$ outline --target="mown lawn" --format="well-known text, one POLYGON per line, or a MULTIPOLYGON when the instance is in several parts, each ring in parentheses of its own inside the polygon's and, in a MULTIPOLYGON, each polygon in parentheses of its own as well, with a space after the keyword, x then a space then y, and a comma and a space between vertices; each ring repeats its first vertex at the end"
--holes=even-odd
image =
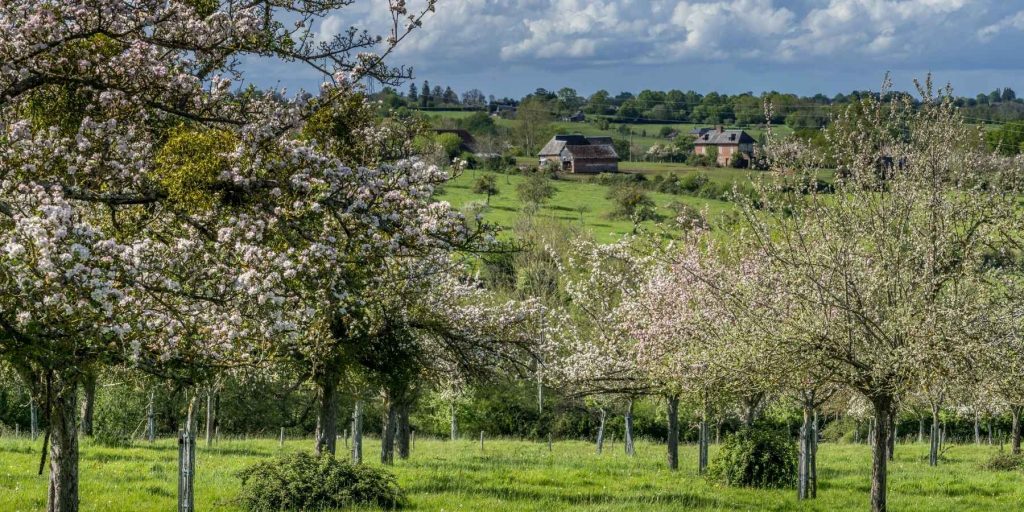
MULTIPOLYGON (((558 440, 549 454, 545 443, 508 440, 486 440, 483 452, 475 439, 455 442, 419 439, 409 461, 398 461, 393 469, 411 501, 410 510, 431 511, 711 511, 753 510, 784 511, 859 511, 868 509, 870 453, 866 445, 822 444, 819 451, 819 499, 798 503, 793 489, 773 490, 737 489, 711 483, 696 474, 696 447, 682 446, 682 467, 676 473, 665 469, 663 445, 639 441, 635 458, 625 457, 620 441, 607 444, 604 455, 595 454, 591 442, 558 440)), ((927 467, 925 444, 899 445, 890 472, 890 509, 894 511, 1011 511, 1024 509, 1024 474, 1020 472, 991 472, 980 467, 999 448, 969 445, 953 446, 946 452, 949 460, 937 468, 927 467)), ((142 442, 131 448, 105 448, 83 441, 80 484, 82 511, 118 511, 161 512, 175 509, 177 444, 171 439, 162 439, 152 445, 142 442)), ((276 440, 222 440, 210 449, 201 444, 197 451, 197 511, 238 511, 235 498, 241 485, 236 472, 251 463, 287 451, 310 450, 311 440, 289 440, 282 450, 276 440)), ((36 476, 41 440, 0 438, 0 511, 39 511, 45 508, 46 476, 36 476)), ((366 457, 373 465, 379 444, 371 438, 366 445, 366 457)))
MULTIPOLYGON (((536 215, 574 224, 592 233, 595 239, 601 242, 612 242, 633 231, 633 223, 627 219, 614 218, 610 215, 616 209, 615 202, 607 197, 611 187, 598 184, 572 180, 554 180, 550 183, 555 187, 556 193, 536 215)), ((485 220, 510 229, 522 215, 522 204, 517 195, 515 187, 526 178, 519 175, 492 173, 495 177, 499 193, 491 197, 490 202, 484 213, 485 220)), ((694 196, 648 193, 656 205, 657 213, 665 219, 671 219, 673 214, 668 205, 675 202, 682 203, 700 210, 707 209, 710 217, 716 217, 734 208, 733 204, 723 201, 700 198, 694 196)), ((445 185, 439 198, 447 201, 457 208, 462 208, 471 202, 485 202, 486 196, 473 192, 473 182, 488 171, 469 170, 445 185)), ((643 226, 648 229, 659 229, 654 221, 644 221, 643 226)), ((668 222, 663 225, 667 230, 668 222)))

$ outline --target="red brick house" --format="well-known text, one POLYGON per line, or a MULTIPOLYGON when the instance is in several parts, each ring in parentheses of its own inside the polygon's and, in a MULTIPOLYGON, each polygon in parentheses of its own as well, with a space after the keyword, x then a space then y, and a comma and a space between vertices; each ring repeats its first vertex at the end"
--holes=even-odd
POLYGON ((557 164, 560 169, 573 173, 586 173, 617 172, 619 158, 610 137, 588 137, 581 135, 555 135, 544 147, 539 154, 539 164, 543 166, 549 163, 557 164))
POLYGON ((742 130, 725 130, 722 126, 696 136, 694 144, 694 152, 698 155, 707 155, 709 147, 717 147, 718 151, 717 161, 718 165, 726 166, 730 164, 732 157, 735 153, 741 153, 748 161, 753 155, 755 139, 742 130))

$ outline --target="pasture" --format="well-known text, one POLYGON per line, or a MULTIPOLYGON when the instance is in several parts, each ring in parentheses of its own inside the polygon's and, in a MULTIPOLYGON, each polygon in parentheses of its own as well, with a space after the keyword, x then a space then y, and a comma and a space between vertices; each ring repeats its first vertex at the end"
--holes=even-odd
MULTIPOLYGON (((575 180, 554 180, 550 183, 555 187, 556 193, 541 209, 536 215, 575 225, 593 234, 596 240, 604 242, 614 241, 634 230, 630 219, 612 218, 611 214, 615 207, 614 200, 608 198, 610 187, 600 184, 575 180)), ((516 186, 526 179, 519 175, 492 173, 495 177, 499 193, 490 198, 490 205, 485 208, 483 215, 485 220, 505 228, 511 228, 522 214, 523 205, 516 193, 516 186)), ((654 201, 658 215, 669 219, 673 214, 669 206, 673 203, 681 203, 700 210, 707 209, 710 217, 715 218, 735 207, 725 201, 688 196, 650 192, 649 197, 654 201)), ((481 175, 489 171, 468 170, 444 186, 439 198, 460 209, 472 202, 483 203, 486 199, 485 195, 473 193, 473 182, 481 175)), ((643 221, 642 226, 646 228, 656 228, 654 221, 643 221)))
MULTIPOLYGON (((821 444, 819 454, 819 498, 799 503, 792 489, 764 490, 726 487, 696 475, 696 446, 681 446, 681 468, 675 473, 665 468, 665 446, 647 441, 638 442, 636 457, 625 457, 621 441, 607 443, 603 454, 596 454, 592 443, 581 441, 556 441, 550 453, 546 443, 521 440, 486 440, 482 452, 478 440, 451 441, 420 438, 409 460, 398 460, 392 470, 411 502, 408 510, 431 511, 694 511, 858 511, 867 509, 870 471, 870 448, 857 444, 821 444)), ((1024 474, 1020 472, 992 472, 981 465, 1000 448, 994 446, 951 445, 942 464, 937 469, 927 466, 927 444, 900 444, 890 468, 890 510, 944 512, 1021 510, 1024 506, 1024 474)), ((175 509, 177 448, 175 440, 164 438, 151 445, 142 441, 129 448, 107 448, 86 440, 81 443, 81 508, 82 512, 155 512, 175 509)), ((233 512, 240 510, 234 500, 241 486, 236 473, 247 465, 286 451, 310 450, 310 439, 290 439, 280 448, 276 439, 225 439, 208 448, 201 442, 197 450, 196 510, 233 512)), ((45 509, 46 477, 36 475, 42 439, 0 438, 0 503, 4 511, 27 512, 45 509)), ((367 438, 364 455, 369 464, 375 465, 380 441, 367 438)))

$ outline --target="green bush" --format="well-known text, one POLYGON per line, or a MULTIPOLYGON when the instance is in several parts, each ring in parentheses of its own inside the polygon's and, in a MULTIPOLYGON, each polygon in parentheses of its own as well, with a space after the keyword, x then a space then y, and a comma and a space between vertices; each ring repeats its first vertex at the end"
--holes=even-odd
POLYGON ((993 471, 1015 471, 1024 468, 1024 455, 1000 452, 983 464, 984 469, 993 471))
POLYGON ((709 468, 709 477, 731 486, 766 487, 776 488, 794 486, 797 474, 797 448, 795 443, 787 432, 781 430, 763 429, 744 429, 727 436, 719 452, 709 468))
POLYGON ((246 511, 318 510, 351 506, 372 505, 389 509, 399 508, 406 504, 406 499, 392 475, 376 468, 354 464, 327 456, 318 457, 304 453, 297 453, 258 463, 241 471, 242 489, 239 500, 246 511))

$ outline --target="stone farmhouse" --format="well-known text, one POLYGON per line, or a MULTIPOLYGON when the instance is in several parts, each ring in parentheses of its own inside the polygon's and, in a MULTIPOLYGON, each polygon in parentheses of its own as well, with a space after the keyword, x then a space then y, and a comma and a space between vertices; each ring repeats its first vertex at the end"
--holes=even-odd
POLYGON ((543 166, 552 163, 559 166, 561 170, 573 173, 588 173, 617 172, 619 157, 615 150, 611 137, 589 137, 581 135, 556 135, 546 144, 539 154, 539 164, 543 166))
POLYGON ((717 127, 698 135, 694 142, 694 152, 698 155, 707 155, 710 147, 716 147, 718 151, 717 163, 722 166, 728 166, 734 154, 739 153, 749 161, 753 155, 755 139, 743 130, 727 130, 721 127, 717 127))

